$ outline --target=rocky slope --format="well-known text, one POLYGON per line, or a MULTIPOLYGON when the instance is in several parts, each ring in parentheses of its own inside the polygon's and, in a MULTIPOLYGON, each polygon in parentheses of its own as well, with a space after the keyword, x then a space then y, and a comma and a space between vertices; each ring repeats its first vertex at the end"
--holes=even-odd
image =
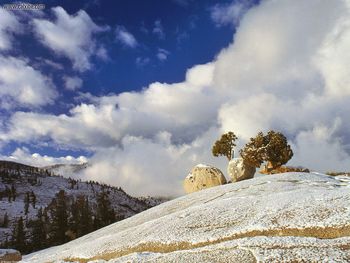
POLYGON ((53 262, 62 260, 84 262, 95 260, 97 262, 261 262, 350 262, 350 182, 348 177, 333 177, 315 173, 285 173, 264 176, 232 184, 210 188, 167 202, 124 220, 111 225, 63 245, 51 248, 25 256, 22 262, 53 262))

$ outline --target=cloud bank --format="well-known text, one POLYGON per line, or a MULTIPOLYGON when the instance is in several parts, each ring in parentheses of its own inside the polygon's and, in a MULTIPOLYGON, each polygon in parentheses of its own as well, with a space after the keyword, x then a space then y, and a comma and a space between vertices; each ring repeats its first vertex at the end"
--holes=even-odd
POLYGON ((80 156, 76 158, 72 156, 56 157, 49 156, 36 153, 31 154, 29 150, 27 148, 23 147, 22 148, 18 148, 9 156, 4 156, 0 155, 1 160, 6 160, 10 161, 19 162, 26 164, 33 165, 37 167, 43 167, 52 165, 57 164, 78 164, 76 163, 82 164, 87 162, 88 160, 85 156, 80 156))
MULTIPOLYGON (((100 97, 90 97, 90 101, 77 105, 70 110, 69 114, 56 115, 27 112, 15 112, 0 134, 0 141, 36 142, 44 139, 65 147, 91 150, 94 154, 90 161, 92 165, 81 176, 86 179, 101 180, 114 185, 120 185, 133 195, 175 195, 182 194, 181 182, 193 165, 200 162, 212 164, 226 171, 226 159, 211 157, 211 146, 221 133, 232 130, 240 137, 239 148, 259 131, 278 130, 287 135, 295 154, 290 163, 321 171, 350 169, 350 126, 348 119, 350 112, 350 71, 348 67, 350 60, 350 2, 345 0, 324 1, 314 0, 266 0, 246 13, 241 19, 232 43, 221 51, 214 61, 188 69, 184 82, 170 84, 157 82, 151 84, 140 92, 130 92, 100 97)), ((230 11, 235 3, 225 7, 230 11)))

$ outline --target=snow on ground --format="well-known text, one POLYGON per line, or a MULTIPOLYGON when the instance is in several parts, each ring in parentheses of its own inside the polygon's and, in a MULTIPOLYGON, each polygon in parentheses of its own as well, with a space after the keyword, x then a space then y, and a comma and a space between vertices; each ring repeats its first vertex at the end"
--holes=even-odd
POLYGON ((7 254, 16 253, 17 251, 13 249, 0 249, 0 257, 1 257, 7 254))
POLYGON ((196 167, 203 168, 208 168, 211 166, 204 164, 200 164, 202 163, 198 164, 197 163, 196 167))
MULTIPOLYGON (((27 192, 33 191, 37 197, 36 207, 46 207, 60 190, 64 190, 68 196, 72 196, 76 197, 82 195, 88 197, 90 201, 92 200, 96 200, 96 194, 102 192, 102 187, 96 184, 92 185, 85 182, 77 182, 77 185, 72 189, 68 180, 65 178, 57 176, 48 176, 44 177, 39 177, 40 183, 39 185, 31 185, 22 178, 15 182, 17 197, 15 201, 8 202, 7 199, 0 200, 0 215, 7 213, 10 218, 17 218, 20 216, 24 216, 24 199, 27 192)), ((115 188, 109 189, 111 201, 114 209, 123 215, 128 216, 135 214, 135 211, 141 211, 145 209, 139 201, 129 196, 122 191, 115 188)), ((32 208, 32 204, 29 207, 29 214, 28 218, 33 218, 37 215, 37 210, 32 208)), ((4 190, 6 185, 2 184, 0 190, 4 190)), ((9 183, 8 187, 11 187, 9 183)))
POLYGON ((258 237, 243 238, 224 242, 216 244, 189 250, 183 250, 166 253, 153 253, 147 252, 133 253, 119 258, 106 261, 98 261, 101 262, 118 263, 131 262, 135 263, 140 262, 147 262, 151 263, 164 262, 170 263, 187 262, 194 262, 209 263, 216 262, 233 263, 242 262, 246 263, 253 262, 273 262, 277 263, 284 262, 349 262, 349 252, 344 252, 342 247, 349 245, 349 238, 340 238, 335 241, 305 237, 270 237, 256 236, 258 237))
MULTIPOLYGON (((6 188, 10 189, 13 185, 16 190, 16 199, 9 201, 7 197, 0 198, 0 223, 7 213, 9 221, 8 227, 0 227, 0 243, 5 242, 6 238, 10 241, 12 233, 12 229, 20 216, 26 221, 28 221, 36 218, 39 208, 43 208, 47 207, 55 196, 60 190, 64 190, 67 196, 72 199, 82 195, 88 198, 93 209, 96 209, 97 197, 102 191, 106 191, 110 200, 112 206, 117 215, 123 217, 129 217, 148 208, 152 204, 156 204, 162 200, 146 198, 142 200, 132 197, 127 194, 120 188, 103 186, 98 184, 78 181, 73 186, 70 179, 59 176, 49 176, 43 172, 34 171, 35 167, 31 167, 32 170, 21 164, 15 164, 8 163, 9 167, 0 167, 0 173, 4 170, 10 174, 9 178, 5 177, 5 172, 0 179, 0 192, 4 192, 6 188), (25 195, 33 191, 36 197, 35 209, 32 203, 29 206, 27 215, 24 214, 25 195), (16 170, 16 165, 21 167, 16 170)), ((5 161, 0 162, 7 164, 5 161)))
POLYGON ((116 262, 255 262, 279 262, 283 259, 287 262, 305 260, 309 262, 350 262, 350 179, 345 177, 335 177, 312 173, 285 173, 258 177, 253 179, 211 188, 172 200, 63 245, 51 248, 25 256, 23 262, 53 262, 63 260, 94 260, 116 262))

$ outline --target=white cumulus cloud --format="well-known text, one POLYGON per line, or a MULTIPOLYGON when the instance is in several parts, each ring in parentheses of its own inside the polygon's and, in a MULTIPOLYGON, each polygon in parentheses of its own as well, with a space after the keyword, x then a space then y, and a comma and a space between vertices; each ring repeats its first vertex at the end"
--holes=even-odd
POLYGON ((51 9, 56 18, 54 22, 46 19, 34 19, 33 23, 36 35, 43 45, 54 51, 56 54, 64 56, 70 59, 73 64, 73 68, 81 72, 91 69, 92 66, 89 58, 97 51, 95 35, 100 32, 108 30, 108 27, 104 27, 96 25, 85 11, 81 10, 74 15, 70 15, 61 7, 55 7, 51 9))
POLYGON ((38 107, 52 103, 57 94, 55 87, 50 78, 44 75, 39 71, 30 66, 27 59, 22 58, 6 57, 0 56, 0 102, 2 107, 7 108, 13 108, 14 106, 29 107, 38 107))
POLYGON ((67 115, 58 115, 24 112, 16 112, 8 122, 1 125, 0 144, 12 140, 29 143, 46 139, 62 146, 88 149, 95 153, 91 160, 91 165, 83 176, 119 185, 134 194, 175 195, 182 193, 181 182, 192 167, 199 162, 213 164, 225 171, 226 159, 211 157, 211 145, 224 131, 233 130, 240 138, 236 152, 249 138, 261 130, 275 129, 286 134, 294 150, 294 156, 290 163, 294 165, 301 165, 323 172, 330 170, 350 170, 350 125, 348 119, 350 115, 349 69, 350 39, 350 3, 346 0, 323 1, 315 0, 266 0, 256 7, 249 9, 240 21, 232 43, 221 51, 214 61, 188 69, 184 82, 170 84, 157 82, 151 84, 139 92, 129 92, 101 97, 88 96, 90 101, 74 106, 67 115))

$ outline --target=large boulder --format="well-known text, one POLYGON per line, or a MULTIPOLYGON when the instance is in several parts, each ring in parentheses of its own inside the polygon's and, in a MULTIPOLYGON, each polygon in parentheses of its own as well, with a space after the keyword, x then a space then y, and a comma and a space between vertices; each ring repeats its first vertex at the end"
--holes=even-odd
POLYGON ((0 262, 17 262, 23 259, 19 251, 12 249, 0 249, 0 262))
POLYGON ((253 178, 256 170, 256 168, 248 164, 241 158, 233 158, 229 163, 227 169, 228 174, 232 181, 232 182, 236 182, 244 180, 253 178))
POLYGON ((196 263, 225 262, 243 263, 300 262, 350 262, 350 178, 345 176, 336 177, 323 175, 318 173, 304 173, 296 172, 262 176, 232 184, 211 188, 180 197, 103 228, 65 244, 53 247, 24 256, 24 262, 31 263, 72 261, 77 262, 112 262, 116 263, 135 262, 175 263, 180 262, 196 263))
POLYGON ((224 184, 226 184, 226 179, 223 174, 218 168, 211 166, 200 164, 196 166, 195 166, 188 175, 185 179, 183 184, 186 192, 189 193, 195 192, 203 189, 224 184))

